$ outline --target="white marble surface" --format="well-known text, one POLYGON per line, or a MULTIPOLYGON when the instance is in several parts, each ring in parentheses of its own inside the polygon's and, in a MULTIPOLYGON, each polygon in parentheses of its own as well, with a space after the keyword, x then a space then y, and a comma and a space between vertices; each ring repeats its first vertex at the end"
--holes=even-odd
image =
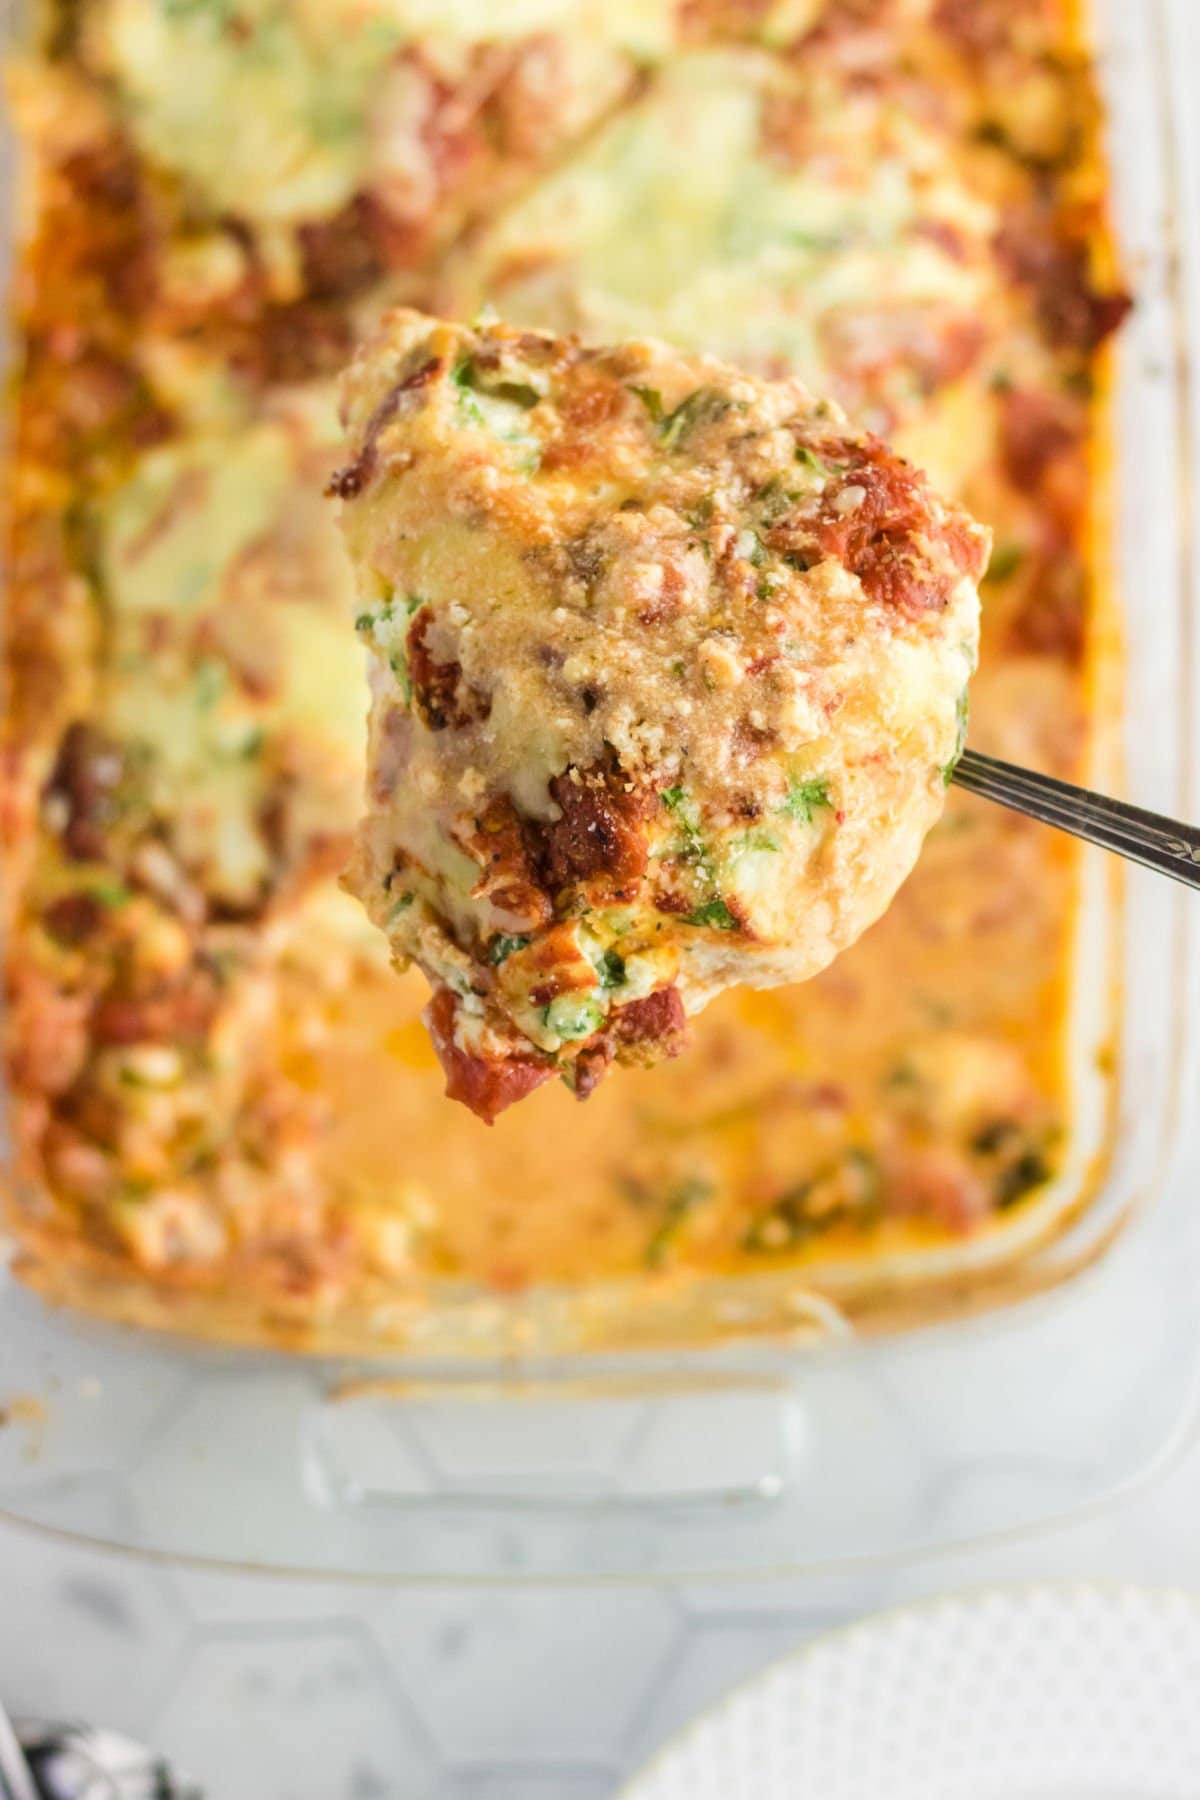
MULTIPOLYGON (((200 1780, 211 1800, 606 1800, 647 1753, 744 1675, 830 1626, 884 1605, 949 1589, 1032 1579, 1109 1578, 1200 1589, 1200 1442, 1149 1488, 1089 1520, 1006 1547, 938 1559, 894 1572, 765 1584, 630 1589, 371 1589, 184 1570, 91 1551, 9 1526, 0 1526, 0 1695, 17 1714, 81 1717, 111 1723, 155 1743, 200 1780)), ((1185 167, 1192 219, 1200 221, 1200 0, 1174 0, 1179 90, 1193 145, 1185 167)), ((1200 1191, 1199 1145, 1188 1163, 1200 1191)))
POLYGON ((80 1549, 10 1527, 0 1530, 0 1693, 17 1714, 99 1718, 155 1743, 204 1784, 210 1800, 605 1800, 652 1749, 743 1676, 830 1626, 877 1608, 949 1589, 1043 1578, 1127 1579, 1200 1589, 1200 1447, 1199 1443, 1147 1491, 1093 1520, 1000 1550, 974 1552, 894 1572, 798 1582, 641 1589, 365 1589, 146 1566, 131 1559, 80 1549))

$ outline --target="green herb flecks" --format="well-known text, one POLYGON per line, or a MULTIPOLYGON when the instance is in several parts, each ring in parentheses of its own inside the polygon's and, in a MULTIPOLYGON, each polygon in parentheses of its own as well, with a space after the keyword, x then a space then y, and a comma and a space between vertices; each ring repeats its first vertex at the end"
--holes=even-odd
POLYGON ((815 1222, 805 1213, 805 1203, 812 1188, 812 1182, 804 1182, 787 1190, 751 1221, 742 1236, 741 1246, 747 1253, 762 1254, 794 1248, 816 1232, 815 1222))
POLYGON ((626 980, 626 966, 624 958, 614 949, 610 948, 605 950, 595 965, 599 976, 602 988, 609 990, 621 987, 626 980))
POLYGON ((735 856, 756 852, 774 853, 779 851, 781 847, 779 840, 770 830, 762 827, 755 827, 743 832, 734 842, 732 848, 735 856))
POLYGON ((513 936, 500 934, 492 938, 487 945, 487 960, 494 968, 500 965, 516 952, 527 947, 531 941, 530 937, 525 935, 513 936))
POLYGON ((710 854, 699 824, 699 811, 694 801, 681 784, 661 791, 660 799, 678 826, 679 837, 672 851, 687 862, 711 874, 710 854))
POLYGON ((505 430, 503 416, 488 416, 484 403, 518 408, 526 412, 536 406, 542 397, 531 383, 501 378, 489 379, 470 358, 464 358, 452 369, 450 379, 457 391, 457 409, 460 422, 473 427, 490 431, 495 438, 509 447, 513 453, 513 465, 522 473, 535 474, 540 466, 542 445, 537 437, 522 429, 505 430))
POLYGON ((816 455, 807 445, 798 444, 796 448, 796 461, 809 469, 824 480, 828 480, 843 472, 844 464, 828 464, 816 455))
POLYGON ((635 395, 643 404, 652 422, 656 425, 661 425, 666 415, 661 391, 644 385, 631 384, 629 391, 635 395))
POLYGON ((977 1155, 994 1155, 1010 1144, 1020 1129, 1012 1119, 1000 1119, 991 1122, 976 1131, 970 1141, 970 1147, 977 1155))
POLYGON ((686 1221, 699 1207, 712 1198, 715 1190, 711 1181, 698 1175, 681 1179, 667 1190, 662 1201, 660 1218, 646 1245, 644 1261, 647 1268, 659 1268, 664 1264, 686 1221))
POLYGON ((413 594, 406 596, 401 603, 394 594, 374 610, 368 610, 361 613, 355 618, 355 631, 361 633, 367 633, 391 622, 395 616, 397 604, 402 604, 405 617, 411 618, 424 603, 423 596, 413 594))
POLYGON ((717 389, 706 387, 696 389, 672 410, 667 412, 660 390, 631 383, 630 390, 643 404, 664 448, 671 452, 681 447, 690 432, 704 424, 715 422, 727 414, 735 403, 717 389))
POLYGON ((751 1221, 742 1238, 742 1249, 752 1253, 778 1252, 795 1249, 836 1223, 847 1221, 866 1227, 879 1217, 882 1195, 879 1166, 870 1150, 851 1144, 842 1155, 786 1189, 751 1221))
POLYGON ((594 999, 573 995, 560 995, 544 1009, 542 1017, 547 1029, 565 1041, 575 1041, 588 1037, 602 1025, 604 1016, 603 1008, 594 999))
POLYGON ((691 912, 683 916, 683 922, 689 925, 721 930, 738 930, 739 921, 722 898, 716 898, 706 902, 691 912))
POLYGON ((451 374, 451 379, 461 394, 475 394, 514 405, 528 410, 539 404, 542 397, 538 390, 529 382, 511 380, 503 378, 489 379, 472 359, 464 358, 456 365, 451 374))
POLYGON ((769 553, 758 534, 750 528, 745 528, 738 536, 736 547, 738 554, 756 568, 762 568, 767 561, 769 553))
POLYGON ((396 896, 385 918, 385 929, 391 929, 412 906, 416 895, 409 889, 396 896))
POLYGON ((483 428, 485 421, 474 390, 474 366, 470 359, 461 359, 451 370, 450 381, 457 390, 456 403, 460 422, 483 428))
POLYGON ((804 824, 811 824, 818 809, 830 808, 831 804, 828 782, 823 778, 795 779, 790 782, 780 809, 783 814, 794 822, 804 824))
POLYGON ((691 432, 702 425, 718 421, 730 411, 733 404, 727 396, 712 388, 699 388, 684 399, 663 421, 661 427, 661 440, 667 450, 672 451, 682 446, 691 432))
POLYGON ((1050 1179, 1052 1171, 1040 1150, 1030 1148, 1001 1170, 996 1179, 994 1192, 996 1208, 1004 1210, 1013 1206, 1050 1179))
POLYGON ((373 614, 362 614, 356 624, 356 629, 376 631, 375 647, 386 656, 388 665, 395 678, 405 704, 410 704, 412 699, 412 686, 408 665, 406 624, 426 604, 420 594, 408 594, 401 603, 394 597, 373 614), (396 605, 403 605, 403 618, 396 621, 396 605), (393 628, 395 622, 400 628, 393 628))
POLYGON ((799 493, 788 487, 781 476, 775 475, 757 493, 754 498, 761 509, 761 520, 766 525, 775 524, 795 506, 801 497, 799 493))
POLYGON ((719 894, 715 892, 717 874, 709 847, 700 828, 698 807, 682 784, 660 792, 660 800, 676 822, 679 835, 669 851, 692 869, 699 881, 701 894, 708 893, 693 910, 682 915, 682 923, 713 929, 734 930, 739 929, 739 921, 719 894))

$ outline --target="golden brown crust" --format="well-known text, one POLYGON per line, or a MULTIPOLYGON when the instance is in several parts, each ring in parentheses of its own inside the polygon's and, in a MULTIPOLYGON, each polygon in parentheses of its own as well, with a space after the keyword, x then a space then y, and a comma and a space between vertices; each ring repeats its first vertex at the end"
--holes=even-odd
POLYGON ((988 554, 987 534, 933 493, 922 475, 795 382, 762 383, 716 362, 636 341, 605 350, 492 324, 471 330, 395 313, 357 357, 344 385, 350 460, 334 481, 364 609, 357 623, 373 659, 369 808, 349 880, 403 965, 414 960, 447 999, 437 1040, 456 1097, 477 1095, 487 1117, 534 1086, 508 1072, 559 1068, 586 1097, 610 1062, 675 1054, 683 1037, 673 1009, 648 1004, 660 992, 692 1014, 734 980, 762 986, 813 975, 883 910, 941 808, 975 653, 978 583, 988 554), (545 917, 509 914, 506 884, 462 876, 446 848, 479 845, 482 813, 511 814, 521 883, 541 889, 545 917), (491 1058, 499 1071, 493 1086, 461 1076, 491 1058))

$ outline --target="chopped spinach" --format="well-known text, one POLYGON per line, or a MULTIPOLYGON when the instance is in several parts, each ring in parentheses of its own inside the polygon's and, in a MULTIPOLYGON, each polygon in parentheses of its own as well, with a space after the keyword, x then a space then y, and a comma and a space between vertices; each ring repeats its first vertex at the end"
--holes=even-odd
MULTIPOLYGON (((460 406, 463 402, 462 397, 476 394, 517 405, 527 410, 537 405, 542 397, 531 383, 500 378, 491 381, 471 358, 464 358, 451 370, 451 380, 460 392, 460 406)), ((474 409, 479 418, 473 422, 483 422, 476 405, 474 409)))
POLYGON ((660 799, 680 827, 680 841, 673 851, 686 861, 704 869, 709 869, 709 854, 699 823, 698 809, 682 785, 676 785, 661 792, 660 799))
POLYGON ((665 411, 661 393, 657 389, 635 384, 628 389, 643 403, 654 425, 661 425, 665 415, 665 411))
POLYGON ((1042 1153, 1035 1149, 1030 1149, 1004 1168, 997 1177, 994 1192, 996 1207, 1002 1210, 1012 1206, 1050 1178, 1052 1172, 1042 1153))
POLYGON ((513 465, 520 473, 535 474, 540 467, 542 447, 537 438, 520 429, 506 431, 500 428, 501 422, 486 415, 479 401, 486 400, 514 405, 528 410, 539 403, 541 396, 531 384, 499 378, 489 382, 469 357, 454 365, 450 378, 457 391, 457 411, 461 423, 487 430, 511 448, 513 465))
POLYGON ((703 424, 715 422, 726 415, 733 405, 727 396, 712 388, 699 388, 681 402, 662 422, 660 430, 663 446, 670 451, 679 448, 693 430, 703 424))
POLYGON ((805 1204, 814 1184, 810 1180, 800 1183, 784 1192, 750 1222, 742 1237, 742 1249, 754 1253, 768 1252, 794 1246, 814 1232, 814 1223, 805 1213, 805 1204))
POLYGON ((388 657, 389 668, 395 677, 405 704, 410 704, 412 699, 412 684, 406 655, 402 652, 397 652, 388 657))
POLYGON ((513 936, 500 934, 494 937, 489 941, 487 948, 487 960, 493 966, 498 966, 514 953, 528 946, 531 941, 530 937, 525 935, 513 936))
POLYGON ((735 850, 737 854, 752 852, 778 852, 781 846, 777 837, 767 829, 762 827, 747 829, 736 841, 735 850))
POLYGON ((755 495, 756 502, 760 505, 763 524, 771 525, 777 522, 800 500, 800 495, 786 485, 781 476, 775 475, 755 495))
POLYGON ((644 405, 651 421, 657 429, 663 445, 669 452, 679 448, 690 432, 701 424, 719 421, 735 404, 717 389, 706 387, 696 389, 672 410, 667 411, 660 391, 654 388, 632 384, 630 389, 644 405))
MULTIPOLYGON (((380 625, 389 623, 393 619, 397 602, 395 595, 373 611, 364 611, 355 618, 355 629, 359 632, 367 632, 380 625)), ((406 616, 411 617, 424 603, 422 596, 410 595, 404 599, 403 604, 406 616)))
POLYGON ((804 824, 811 823, 817 809, 830 807, 831 803, 828 782, 822 778, 797 779, 790 782, 780 811, 793 821, 804 824))
POLYGON ((406 890, 398 896, 390 908, 385 921, 385 928, 389 928, 395 924, 403 913, 413 905, 416 895, 411 891, 406 890))
POLYGON ((714 1190, 712 1182, 701 1176, 690 1176, 682 1179, 667 1190, 662 1201, 660 1220, 647 1243, 644 1255, 645 1266, 652 1268, 661 1267, 674 1241, 688 1217, 701 1205, 712 1197, 714 1190))
POLYGON ((602 1007, 591 998, 574 995, 560 995, 543 1010, 543 1021, 549 1030, 562 1039, 572 1041, 588 1037, 602 1025, 604 1016, 602 1007))
POLYGON ((485 423, 484 417, 475 395, 473 377, 473 365, 469 359, 464 359, 455 365, 451 372, 450 379, 457 392, 457 409, 460 421, 481 428, 485 423))
POLYGON ((840 1157, 788 1188, 752 1220, 742 1238, 742 1248, 751 1252, 766 1252, 794 1247, 837 1221, 849 1219, 860 1224, 869 1224, 879 1216, 881 1189, 879 1165, 873 1153, 859 1145, 849 1145, 840 1157))
POLYGON ((762 568, 767 561, 769 553, 757 533, 747 528, 746 532, 739 538, 738 546, 739 554, 744 554, 747 561, 755 568, 762 568), (743 548, 745 537, 750 540, 748 549, 743 548))
POLYGON ((738 930, 739 922, 724 900, 718 897, 705 903, 684 916, 684 923, 695 926, 724 930, 738 930))
POLYGON ((1002 1149, 1017 1133, 1019 1128, 1012 1120, 998 1119, 977 1130, 971 1139, 970 1147, 976 1153, 982 1155, 990 1155, 1002 1149))
POLYGON ((626 966, 624 958, 613 948, 605 950, 596 965, 602 988, 613 989, 623 985, 626 978, 626 966))
POLYGON ((827 464, 814 453, 806 444, 796 444, 796 461, 806 466, 823 479, 829 480, 843 471, 843 465, 827 464))
POLYGON ((539 404, 542 397, 532 384, 516 381, 505 380, 480 390, 490 396, 528 410, 539 404))

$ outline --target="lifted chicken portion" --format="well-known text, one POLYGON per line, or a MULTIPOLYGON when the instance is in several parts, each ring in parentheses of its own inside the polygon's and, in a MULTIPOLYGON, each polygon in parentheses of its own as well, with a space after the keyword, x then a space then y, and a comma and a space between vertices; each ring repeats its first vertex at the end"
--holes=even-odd
POLYGON ((768 383, 648 340, 602 349, 489 323, 473 329, 397 311, 354 361, 343 390, 351 459, 334 480, 361 598, 357 627, 372 655, 368 802, 347 884, 387 936, 398 964, 418 963, 435 990, 426 1017, 453 1096, 488 1121, 557 1072, 584 1098, 614 1060, 649 1064, 684 1047, 688 1018, 731 983, 767 986, 811 977, 884 912, 939 813, 962 735, 989 534, 931 491, 921 475, 792 379, 768 383))

